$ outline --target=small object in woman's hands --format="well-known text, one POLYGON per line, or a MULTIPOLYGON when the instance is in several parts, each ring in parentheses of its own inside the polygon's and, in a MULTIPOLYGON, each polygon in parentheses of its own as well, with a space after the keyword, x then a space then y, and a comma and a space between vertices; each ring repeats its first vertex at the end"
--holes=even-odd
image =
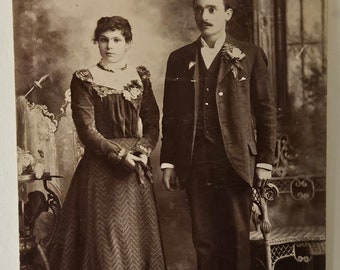
POLYGON ((147 180, 148 180, 152 183, 153 183, 153 179, 152 172, 151 168, 146 164, 145 163, 141 163, 141 167, 143 168, 144 172, 144 174, 147 180))
POLYGON ((137 161, 136 164, 136 168, 137 178, 141 187, 145 188, 146 186, 146 181, 150 181, 150 183, 153 183, 152 173, 150 167, 145 164, 141 161, 137 161))
POLYGON ((144 162, 136 162, 136 169, 137 179, 139 183, 139 185, 143 188, 147 187, 146 186, 144 172, 141 164, 144 162))
POLYGON ((143 154, 140 154, 139 156, 144 164, 146 165, 148 161, 148 159, 147 155, 143 154))

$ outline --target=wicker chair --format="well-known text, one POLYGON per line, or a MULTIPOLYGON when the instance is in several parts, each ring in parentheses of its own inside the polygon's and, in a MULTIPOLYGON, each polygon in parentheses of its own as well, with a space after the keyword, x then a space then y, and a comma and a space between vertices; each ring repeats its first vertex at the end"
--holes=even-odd
POLYGON ((294 258, 297 262, 304 263, 310 263, 314 255, 325 255, 325 177, 321 175, 294 175, 292 169, 290 172, 286 158, 288 137, 284 136, 278 142, 278 153, 277 162, 274 172, 274 177, 262 186, 253 190, 253 219, 255 226, 255 230, 250 233, 252 260, 254 269, 259 269, 274 270, 277 262, 286 258, 294 258))

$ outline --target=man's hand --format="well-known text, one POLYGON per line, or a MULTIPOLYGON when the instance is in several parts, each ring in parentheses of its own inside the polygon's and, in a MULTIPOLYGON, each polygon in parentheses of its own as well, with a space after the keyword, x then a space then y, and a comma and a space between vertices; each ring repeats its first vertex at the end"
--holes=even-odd
POLYGON ((167 168, 163 169, 163 182, 165 186, 165 188, 169 191, 174 191, 178 189, 179 185, 176 175, 175 170, 174 168, 167 168))
POLYGON ((269 170, 261 168, 256 168, 256 182, 255 182, 257 187, 261 187, 261 186, 265 185, 265 184, 272 176, 272 172, 269 170))

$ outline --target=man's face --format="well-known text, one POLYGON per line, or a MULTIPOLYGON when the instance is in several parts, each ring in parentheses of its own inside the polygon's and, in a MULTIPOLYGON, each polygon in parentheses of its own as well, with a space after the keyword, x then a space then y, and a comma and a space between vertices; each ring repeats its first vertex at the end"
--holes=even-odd
POLYGON ((225 31, 225 27, 226 21, 230 20, 232 14, 232 10, 230 9, 225 10, 223 0, 194 0, 193 6, 195 19, 197 26, 201 33, 203 37, 212 38, 215 36, 218 37, 222 35, 225 31))

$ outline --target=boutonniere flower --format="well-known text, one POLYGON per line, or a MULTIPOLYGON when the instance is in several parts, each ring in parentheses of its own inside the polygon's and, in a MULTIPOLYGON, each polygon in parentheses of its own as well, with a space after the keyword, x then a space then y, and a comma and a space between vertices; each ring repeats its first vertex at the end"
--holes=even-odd
POLYGON ((239 77, 238 76, 239 70, 242 70, 243 68, 240 62, 246 55, 238 48, 228 43, 225 43, 222 48, 222 56, 225 61, 231 64, 231 69, 235 78, 239 77))
POLYGON ((189 71, 194 65, 195 67, 196 62, 194 61, 190 61, 188 67, 189 71))
POLYGON ((123 95, 125 99, 130 101, 138 98, 142 94, 143 90, 143 86, 140 84, 139 84, 138 80, 130 80, 132 81, 125 86, 124 85, 123 95))

